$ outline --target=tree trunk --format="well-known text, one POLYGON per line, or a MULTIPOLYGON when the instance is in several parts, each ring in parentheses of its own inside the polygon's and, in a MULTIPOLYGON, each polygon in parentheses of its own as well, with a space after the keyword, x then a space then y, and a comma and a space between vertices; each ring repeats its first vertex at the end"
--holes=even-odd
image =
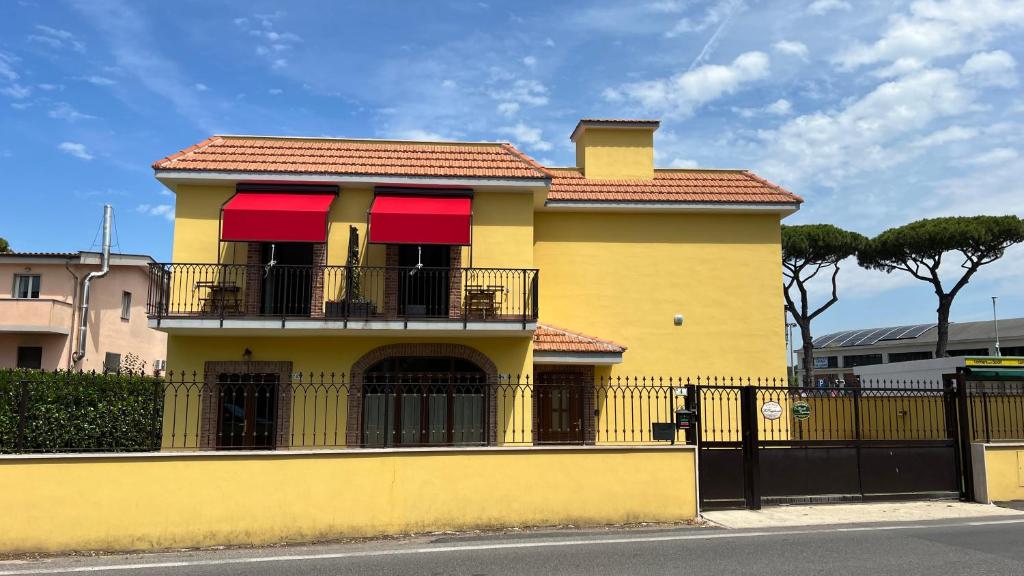
POLYGON ((939 305, 937 309, 938 320, 937 331, 937 339, 935 353, 935 358, 941 358, 946 356, 948 341, 949 319, 952 301, 952 299, 944 296, 939 296, 939 305))
POLYGON ((798 322, 801 334, 802 342, 802 346, 803 380, 802 385, 806 387, 813 387, 813 371, 814 367, 813 352, 813 341, 810 326, 810 321, 806 322, 798 322))

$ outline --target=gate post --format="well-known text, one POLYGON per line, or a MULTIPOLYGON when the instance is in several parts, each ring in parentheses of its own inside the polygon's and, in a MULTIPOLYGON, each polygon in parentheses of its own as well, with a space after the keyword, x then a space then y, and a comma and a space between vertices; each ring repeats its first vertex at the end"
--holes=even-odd
POLYGON ((969 408, 970 399, 965 380, 959 372, 957 375, 944 377, 944 400, 946 404, 947 422, 947 435, 955 444, 957 471, 960 478, 960 496, 962 500, 974 501, 972 453, 971 447, 972 437, 972 423, 970 419, 969 408))
POLYGON ((761 510, 761 503, 759 469, 759 452, 757 395, 758 389, 749 384, 740 388, 741 412, 740 425, 742 433, 742 438, 744 470, 744 494, 747 508, 754 510, 761 510))

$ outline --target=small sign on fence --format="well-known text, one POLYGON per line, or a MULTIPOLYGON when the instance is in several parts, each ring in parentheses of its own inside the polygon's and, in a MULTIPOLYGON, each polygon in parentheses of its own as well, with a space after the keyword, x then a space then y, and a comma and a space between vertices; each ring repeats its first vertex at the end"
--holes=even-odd
POLYGON ((809 419, 812 412, 810 404, 805 401, 798 401, 793 403, 791 410, 793 415, 796 420, 801 421, 809 419))
POLYGON ((768 401, 763 404, 761 408, 762 416, 766 419, 771 421, 778 420, 782 415, 784 411, 782 407, 778 402, 772 401, 768 401))

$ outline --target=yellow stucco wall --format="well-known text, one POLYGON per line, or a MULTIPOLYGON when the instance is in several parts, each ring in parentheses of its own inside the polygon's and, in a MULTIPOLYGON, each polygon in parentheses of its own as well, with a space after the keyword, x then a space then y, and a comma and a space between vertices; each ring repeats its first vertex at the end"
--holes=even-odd
MULTIPOLYGON (((525 191, 513 193, 486 192, 476 194, 473 203, 473 248, 465 248, 463 266, 469 266, 470 256, 474 267, 533 268, 533 196, 525 191)), ((176 219, 172 261, 183 263, 216 263, 219 232, 220 208, 234 193, 233 186, 179 185, 176 191, 176 219)), ((384 246, 367 243, 367 213, 373 200, 373 189, 369 187, 342 187, 339 197, 332 205, 329 215, 327 263, 333 266, 344 265, 347 257, 349 226, 354 225, 359 230, 361 262, 365 265, 384 266, 384 246)), ((220 262, 245 264, 245 247, 240 243, 223 243, 220 262)))
POLYGON ((987 491, 988 501, 994 502, 1011 501, 1015 500, 1020 501, 1024 500, 1024 446, 1018 444, 1016 445, 1003 447, 991 445, 986 445, 984 449, 985 475, 987 482, 987 491))
POLYGON ((648 128, 627 129, 623 128, 592 128, 586 129, 576 142, 576 164, 588 179, 651 179, 654 175, 653 129, 648 128))
POLYGON ((779 377, 785 376, 784 325, 781 280, 780 224, 778 215, 556 213, 546 212, 535 214, 535 263, 541 271, 540 298, 541 321, 618 342, 628 347, 622 364, 612 367, 611 374, 623 374, 779 377), (683 326, 673 326, 673 315, 683 314, 683 326))
POLYGON ((692 449, 588 449, 536 450, 363 451, 356 453, 303 453, 97 457, 0 458, 0 507, 5 513, 0 534, 0 552, 88 550, 131 550, 224 545, 249 545, 343 537, 475 528, 564 524, 588 525, 646 521, 678 521, 696 517, 695 457, 692 449), (665 486, 666 490, 637 490, 638 486, 665 486))
MULTIPOLYGON (((172 263, 218 263, 218 247, 220 216, 220 208, 231 196, 235 192, 233 186, 179 185, 176 190, 174 239, 172 253, 172 263)), ((239 263, 244 263, 244 253, 242 253, 239 263)), ((230 258, 223 261, 231 262, 230 258)))
POLYGON ((171 335, 168 341, 168 369, 177 372, 203 371, 205 361, 240 361, 246 348, 252 351, 252 361, 292 361, 294 370, 303 372, 347 374, 353 363, 369 351, 380 346, 398 343, 441 343, 462 344, 479 350, 494 362, 500 374, 525 374, 532 371, 532 354, 530 336, 514 338, 496 337, 492 338, 396 337, 323 336, 318 337, 187 336, 171 335))

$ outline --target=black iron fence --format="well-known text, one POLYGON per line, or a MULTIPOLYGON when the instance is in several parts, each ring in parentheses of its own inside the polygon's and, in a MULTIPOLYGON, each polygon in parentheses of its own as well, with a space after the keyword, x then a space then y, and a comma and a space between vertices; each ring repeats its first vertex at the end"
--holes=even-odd
MULTIPOLYGON (((755 424, 760 445, 850 441, 924 441, 948 439, 963 418, 949 412, 949 390, 935 383, 893 381, 841 388, 793 388, 784 379, 616 377, 612 378, 546 377, 537 383, 527 376, 488 377, 479 372, 368 372, 354 382, 344 374, 221 374, 175 373, 159 379, 123 374, 111 375, 10 371, 0 374, 0 452, 53 452, 269 449, 368 448, 423 446, 646 444, 668 441, 740 445, 745 427, 755 424), (688 429, 676 426, 679 410, 693 410, 688 429), (743 401, 752 402, 756 419, 743 422, 743 401), (659 424, 672 430, 668 438, 655 432, 659 424)), ((1024 439, 1024 385, 1020 382, 987 382, 983 386, 965 387, 967 426, 974 441, 1024 439)))
POLYGON ((964 394, 970 439, 977 442, 996 442, 1010 440, 1024 440, 1024 380, 967 380, 964 384, 964 394))
POLYGON ((151 264, 147 311, 150 318, 241 318, 245 317, 318 318, 331 320, 404 319, 452 319, 466 321, 535 321, 538 313, 538 271, 534 269, 353 266, 300 266, 288 265, 256 266, 240 264, 176 264, 151 264))

